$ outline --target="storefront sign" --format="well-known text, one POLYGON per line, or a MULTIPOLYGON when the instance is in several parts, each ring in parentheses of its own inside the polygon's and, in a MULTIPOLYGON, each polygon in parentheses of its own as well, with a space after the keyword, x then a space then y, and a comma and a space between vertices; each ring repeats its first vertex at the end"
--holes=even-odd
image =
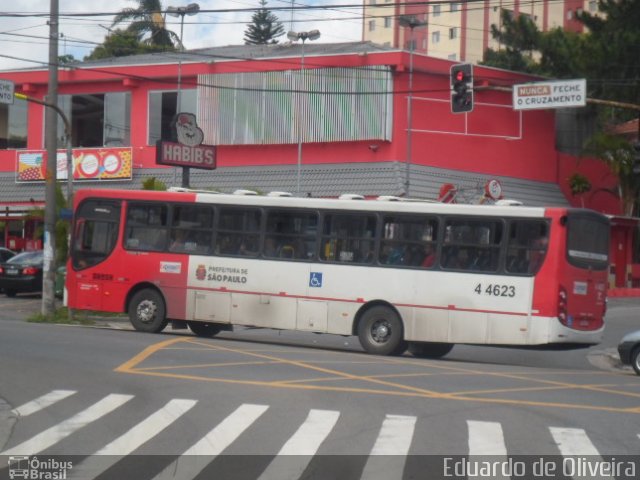
MULTIPOLYGON (((129 146, 125 148, 99 148, 73 149, 72 153, 73 161, 73 181, 79 181, 130 180, 132 176, 132 150, 129 146)), ((31 150, 29 151, 17 151, 17 157, 16 182, 32 182, 45 180, 46 174, 47 155, 45 150, 31 150)), ((65 150, 58 150, 56 159, 57 175, 57 180, 64 180, 68 179, 67 154, 65 150)))
POLYGON ((204 137, 202 130, 197 126, 195 114, 187 113, 180 113, 176 116, 175 125, 175 131, 177 142, 171 142, 159 140, 156 144, 156 164, 169 165, 193 168, 209 169, 211 170, 216 168, 216 147, 209 145, 201 145, 204 137))
POLYGON ((158 141, 156 147, 156 160, 157 164, 180 166, 207 169, 216 169, 216 147, 207 145, 189 146, 177 143, 162 141, 158 141))

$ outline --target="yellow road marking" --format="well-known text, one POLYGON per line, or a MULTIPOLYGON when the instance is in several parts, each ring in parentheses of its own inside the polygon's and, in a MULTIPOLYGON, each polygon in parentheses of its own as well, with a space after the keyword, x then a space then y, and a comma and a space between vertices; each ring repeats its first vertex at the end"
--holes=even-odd
MULTIPOLYGON (((640 394, 609 389, 610 384, 591 384, 583 385, 572 383, 534 378, 530 375, 543 374, 537 371, 531 374, 519 373, 490 372, 475 370, 469 370, 449 365, 427 365, 446 374, 463 375, 481 375, 539 383, 546 386, 505 388, 501 389, 453 392, 445 393, 383 380, 387 375, 396 378, 403 376, 429 376, 435 373, 391 374, 372 376, 362 376, 314 365, 304 361, 280 358, 255 351, 246 351, 218 345, 206 344, 187 337, 179 337, 151 345, 115 369, 116 372, 170 378, 242 385, 248 385, 295 389, 357 393, 453 400, 492 404, 513 405, 521 405, 534 407, 557 408, 639 414, 640 406, 626 407, 611 407, 603 405, 589 405, 570 403, 474 397, 468 395, 492 393, 510 393, 526 391, 581 389, 636 398, 640 398, 640 394), (215 378, 193 375, 159 371, 160 370, 241 365, 264 365, 266 364, 285 364, 330 375, 328 378, 273 381, 261 381, 215 378), (163 349, 175 349, 174 345, 181 342, 199 346, 193 351, 224 351, 262 359, 264 361, 208 364, 162 367, 137 367, 144 361, 163 349), (309 382, 341 381, 342 380, 360 381, 391 389, 342 387, 310 385, 309 382)), ((413 362, 401 359, 390 359, 380 358, 378 363, 419 365, 413 362)), ((577 374, 581 372, 567 371, 563 373, 551 372, 555 374, 577 374)))

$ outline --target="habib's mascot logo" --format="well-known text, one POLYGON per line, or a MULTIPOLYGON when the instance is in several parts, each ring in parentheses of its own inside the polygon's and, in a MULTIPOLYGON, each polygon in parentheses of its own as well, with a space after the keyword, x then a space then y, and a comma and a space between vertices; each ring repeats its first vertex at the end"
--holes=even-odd
POLYGON ((201 281, 202 281, 206 279, 206 269, 205 265, 198 265, 198 266, 195 273, 197 279, 201 281))
POLYGON ((195 114, 190 113, 180 113, 177 117, 175 125, 178 142, 184 145, 191 146, 196 146, 202 144, 204 137, 204 132, 197 126, 195 114))

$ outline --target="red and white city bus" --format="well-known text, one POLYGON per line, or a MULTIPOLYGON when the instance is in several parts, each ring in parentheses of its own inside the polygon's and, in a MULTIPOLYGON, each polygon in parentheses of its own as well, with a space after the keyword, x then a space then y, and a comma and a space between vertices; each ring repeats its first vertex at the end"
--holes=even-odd
POLYGON ((77 192, 66 286, 70 308, 109 312, 127 312, 136 330, 159 333, 169 322, 188 327, 197 335, 210 336, 236 325, 358 336, 364 350, 376 354, 399 354, 408 349, 417 356, 438 357, 447 354, 456 343, 516 346, 581 346, 599 343, 604 331, 610 224, 602 214, 582 209, 445 204, 385 197, 368 201, 354 195, 337 199, 295 198, 277 193, 266 195, 204 193, 180 189, 167 192, 84 189, 77 192))

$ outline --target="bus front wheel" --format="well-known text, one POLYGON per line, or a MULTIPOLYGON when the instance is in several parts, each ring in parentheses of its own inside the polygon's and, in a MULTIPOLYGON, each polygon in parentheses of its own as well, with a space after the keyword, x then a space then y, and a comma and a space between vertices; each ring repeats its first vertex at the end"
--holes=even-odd
POLYGON ((157 333, 163 330, 168 322, 164 300, 158 291, 151 289, 143 289, 134 294, 129 304, 129 314, 130 322, 136 330, 151 333, 157 333))
POLYGON ((455 344, 432 342, 410 342, 408 349, 412 355, 421 358, 431 358, 433 359, 440 358, 448 354, 453 348, 455 344))
POLYGON ((189 327, 194 334, 200 337, 211 337, 215 335, 220 332, 221 328, 220 326, 214 323, 209 323, 192 321, 187 323, 189 327))
POLYGON ((406 349, 406 343, 403 338, 403 327, 402 322, 398 314, 391 308, 384 306, 376 306, 367 310, 362 316, 358 325, 358 335, 360 343, 366 352, 379 355, 401 355, 406 349))

